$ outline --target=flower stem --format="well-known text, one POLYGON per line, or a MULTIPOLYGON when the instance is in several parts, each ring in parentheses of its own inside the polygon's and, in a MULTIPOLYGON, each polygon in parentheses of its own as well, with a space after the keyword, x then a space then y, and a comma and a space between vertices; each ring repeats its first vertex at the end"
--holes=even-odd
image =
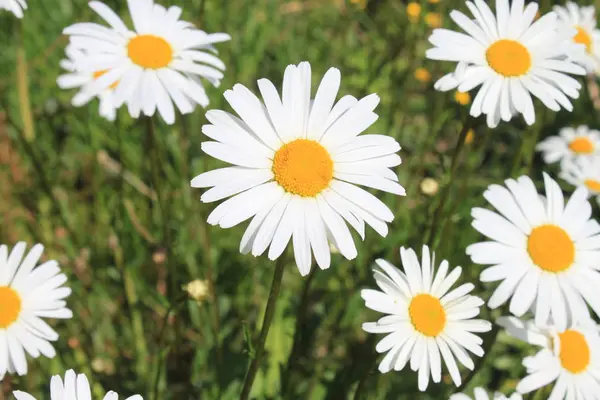
POLYGON ((276 263, 272 283, 261 330, 259 338, 255 346, 255 354, 251 362, 250 366, 246 375, 242 391, 240 397, 241 400, 248 400, 254 380, 258 371, 259 363, 264 353, 264 348, 269 331, 275 312, 276 304, 280 290, 285 264, 285 258, 283 254, 278 259, 276 263))

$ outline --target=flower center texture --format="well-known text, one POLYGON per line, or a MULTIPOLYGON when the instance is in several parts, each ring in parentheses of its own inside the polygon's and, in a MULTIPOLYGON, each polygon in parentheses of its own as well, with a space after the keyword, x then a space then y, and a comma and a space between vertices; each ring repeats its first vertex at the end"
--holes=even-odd
POLYGON ((409 308, 409 313, 412 324, 416 330, 426 336, 434 337, 440 334, 446 326, 446 312, 438 299, 428 294, 419 294, 412 299, 409 308))
POLYGON ((589 138, 585 137, 579 137, 570 142, 569 147, 573 152, 583 154, 591 154, 594 150, 594 146, 592 142, 589 138))
POLYGON ((327 150, 320 144, 316 141, 304 139, 297 139, 281 147, 275 154, 273 161, 272 171, 278 184, 284 188, 287 192, 305 197, 313 197, 328 187, 333 177, 333 161, 327 150))
POLYGON ((564 332, 559 334, 560 344, 560 352, 559 357, 563 368, 572 373, 576 374, 585 370, 590 362, 590 350, 584 335, 579 332, 572 330, 567 330, 564 332))
POLYGON ((149 69, 158 69, 163 68, 169 65, 173 59, 173 50, 170 44, 164 39, 160 37, 152 35, 138 35, 130 40, 127 45, 128 56, 132 61, 134 63, 141 67, 149 69))
POLYGON ((598 180, 590 179, 586 179, 584 183, 589 190, 595 192, 600 193, 600 181, 598 180))
POLYGON ((5 286, 0 286, 0 329, 4 329, 7 328, 15 322, 18 318, 21 311, 21 299, 19 295, 12 288, 5 286))
POLYGON ((506 77, 515 77, 525 75, 530 69, 532 65, 532 60, 528 49, 520 43, 513 40, 503 39, 495 42, 486 50, 486 58, 490 67, 499 74, 506 77))
MULTIPOLYGON (((93 73, 93 78, 96 79, 97 79, 108 72, 108 70, 101 70, 93 73)), ((110 89, 114 89, 118 86, 119 82, 120 81, 117 81, 110 85, 110 89)))
POLYGON ((576 43, 585 45, 586 46, 586 50, 588 53, 592 53, 592 43, 593 43, 591 35, 584 29, 580 26, 576 27, 577 31, 577 33, 573 39, 576 43))
POLYGON ((569 268, 573 264, 575 257, 575 246, 572 240, 565 230, 555 225, 548 224, 539 226, 533 229, 528 239, 527 248, 529 254, 533 262, 540 268, 546 271, 555 273, 563 271, 569 268))

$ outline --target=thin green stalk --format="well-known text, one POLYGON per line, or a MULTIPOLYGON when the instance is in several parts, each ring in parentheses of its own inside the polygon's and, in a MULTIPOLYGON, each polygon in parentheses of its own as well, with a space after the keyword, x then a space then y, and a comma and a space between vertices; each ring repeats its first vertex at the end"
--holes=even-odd
MULTIPOLYGON (((378 356, 377 352, 373 350, 370 358, 367 363, 368 367, 365 370, 360 379, 356 390, 353 399, 355 400, 359 400, 366 397, 363 394, 366 388, 366 383, 376 363, 378 356)), ((369 340, 372 341, 374 346, 374 339, 369 340)))
POLYGON ((258 371, 260 361, 264 353, 264 349, 269 331, 276 309, 276 304, 280 290, 282 280, 285 267, 285 255, 281 255, 278 259, 276 263, 271 287, 260 334, 258 341, 254 344, 255 353, 245 378, 242 391, 240 397, 241 400, 248 400, 254 380, 258 371))
POLYGON ((24 135, 25 139, 29 142, 32 142, 35 137, 34 123, 29 92, 29 81, 28 70, 23 33, 23 24, 19 22, 19 38, 18 40, 19 46, 17 50, 17 63, 16 67, 17 83, 17 88, 19 103, 19 109, 23 125, 24 135))

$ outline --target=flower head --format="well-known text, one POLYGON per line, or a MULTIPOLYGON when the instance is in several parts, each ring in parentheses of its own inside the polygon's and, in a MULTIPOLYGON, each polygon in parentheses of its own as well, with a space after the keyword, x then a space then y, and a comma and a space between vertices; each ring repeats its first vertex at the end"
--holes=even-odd
POLYGON ((489 396, 485 389, 480 387, 476 387, 473 391, 474 398, 472 398, 465 394, 461 393, 454 394, 450 396, 449 400, 498 400, 522 400, 522 396, 518 393, 514 393, 509 397, 506 396, 498 392, 494 393, 493 397, 489 396))
POLYGON ((561 168, 560 177, 576 187, 582 187, 588 190, 590 196, 595 196, 600 205, 600 156, 595 157, 581 158, 567 161, 561 164, 561 168))
POLYGON ((593 156, 600 156, 600 131, 591 129, 587 126, 583 125, 576 128, 568 127, 561 129, 558 136, 552 136, 545 139, 536 146, 536 150, 542 152, 544 161, 549 164, 559 161, 565 161, 593 156))
POLYGON ((585 67, 588 73, 596 72, 600 72, 600 30, 596 29, 597 24, 594 6, 581 6, 572 1, 568 1, 565 6, 554 6, 554 10, 558 16, 560 23, 566 27, 574 29, 575 33, 572 37, 573 42, 582 46, 583 48, 571 54, 579 64, 585 67))
POLYGON ((22 18, 24 14, 24 10, 27 10, 27 5, 26 0, 0 0, 0 10, 4 9, 9 11, 13 13, 17 18, 22 18))

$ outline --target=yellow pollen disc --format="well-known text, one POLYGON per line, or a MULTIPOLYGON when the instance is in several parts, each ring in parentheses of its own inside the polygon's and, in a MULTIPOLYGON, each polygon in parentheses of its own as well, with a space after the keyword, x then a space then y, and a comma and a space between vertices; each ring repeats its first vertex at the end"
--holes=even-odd
POLYGON ((305 197, 314 197, 323 190, 328 187, 333 177, 333 161, 327 150, 320 144, 316 141, 304 139, 297 139, 281 147, 274 155, 272 170, 275 176, 275 180, 288 192, 305 197))
POLYGON ((409 313, 412 324, 416 330, 426 336, 434 337, 440 334, 446 326, 446 313, 440 301, 436 298, 428 294, 420 294, 413 297, 409 306, 409 313))
POLYGON ((559 357, 563 368, 572 373, 576 374, 584 371, 590 363, 590 349, 584 336, 579 332, 572 330, 567 330, 564 332, 559 334, 560 346, 560 352, 559 357))
POLYGON ((163 68, 169 65, 173 59, 173 50, 170 44, 164 39, 160 37, 152 35, 140 35, 131 39, 127 45, 128 56, 134 63, 141 67, 149 69, 158 69, 163 68))
POLYGON ((569 147, 574 153, 589 154, 594 151, 594 145, 590 139, 586 137, 579 137, 570 142, 569 147))
POLYGON ((21 299, 19 295, 11 288, 6 286, 0 286, 0 329, 4 329, 7 328, 17 320, 21 311, 21 299))
POLYGON ((486 50, 486 58, 490 67, 499 74, 506 77, 515 77, 525 75, 530 69, 532 65, 531 57, 528 49, 520 43, 513 40, 503 39, 495 42, 486 50))
POLYGON ((527 250, 533 262, 540 268, 546 271, 555 273, 563 271, 571 267, 575 258, 575 246, 572 240, 565 230, 555 225, 548 224, 539 226, 533 229, 528 239, 527 250))
POLYGON ((576 36, 573 39, 576 43, 585 45, 586 46, 586 50, 588 53, 592 53, 592 38, 590 34, 584 29, 583 28, 578 26, 577 28, 576 26, 577 32, 576 36))
POLYGON ((460 92, 456 91, 454 96, 457 103, 461 104, 462 105, 468 105, 471 101, 471 97, 469 93, 465 92, 460 92))
MULTIPOLYGON (((107 70, 101 70, 93 73, 94 80, 95 79, 97 79, 109 71, 107 70)), ((110 85, 110 89, 114 89, 118 86, 119 82, 120 81, 117 81, 110 85)))
POLYGON ((592 179, 586 179, 584 183, 588 189, 594 192, 600 192, 600 181, 592 179))

